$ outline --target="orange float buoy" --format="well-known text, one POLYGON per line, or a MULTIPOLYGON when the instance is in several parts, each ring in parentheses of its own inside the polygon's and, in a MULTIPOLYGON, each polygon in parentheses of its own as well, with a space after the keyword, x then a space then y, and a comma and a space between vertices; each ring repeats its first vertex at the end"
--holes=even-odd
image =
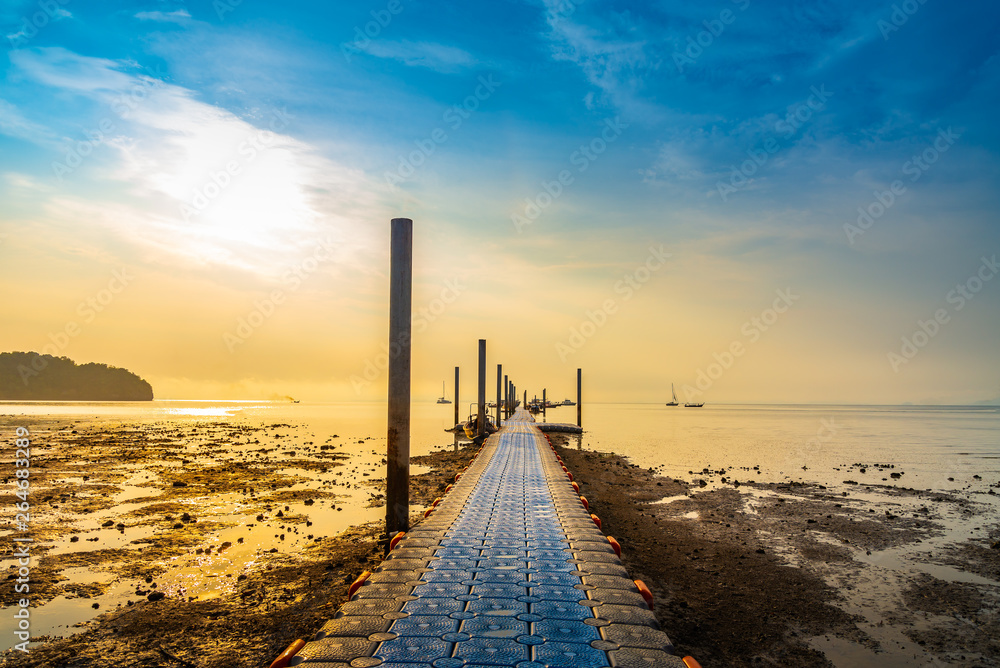
POLYGON ((306 645, 306 641, 302 639, 297 639, 292 643, 270 664, 269 668, 287 668, 292 657, 293 657, 306 645))
POLYGON ((652 593, 642 580, 633 580, 639 592, 646 601, 651 610, 653 609, 653 597, 652 593))
POLYGON ((589 510, 589 504, 586 498, 586 497, 581 495, 580 498, 582 504, 585 509, 585 510, 589 510))
POLYGON ((570 481, 573 481, 573 475, 571 472, 567 471, 566 472, 568 477, 570 481))
POLYGON ((433 507, 437 507, 440 502, 442 501, 442 497, 438 497, 433 501, 432 506, 433 507))
POLYGON ((372 574, 369 570, 364 571, 352 582, 347 591, 348 599, 350 599, 362 585, 372 574))
POLYGON ((391 540, 389 546, 389 550, 392 551, 399 542, 407 533, 403 531, 399 531, 395 535, 391 540))
POLYGON ((608 536, 607 539, 610 544, 614 550, 617 556, 621 557, 621 547, 619 543, 614 537, 608 536))
POLYGON ((572 486, 576 493, 579 493, 580 489, 579 484, 575 482, 571 482, 572 486))
POLYGON ((701 668, 700 663, 691 656, 685 656, 682 660, 685 665, 689 668, 701 668))
POLYGON ((449 484, 445 489, 444 491, 445 493, 446 494, 451 491, 451 490, 453 487, 453 485, 449 484))
POLYGON ((456 482, 461 478, 462 474, 461 472, 456 474, 455 479, 456 482))
POLYGON ((432 508, 428 508, 426 512, 425 510, 424 518, 426 518, 431 514, 434 512, 435 508, 431 507, 432 508))
POLYGON ((600 518, 596 515, 591 513, 591 517, 594 522, 598 527, 600 529, 602 525, 601 522, 600 518))

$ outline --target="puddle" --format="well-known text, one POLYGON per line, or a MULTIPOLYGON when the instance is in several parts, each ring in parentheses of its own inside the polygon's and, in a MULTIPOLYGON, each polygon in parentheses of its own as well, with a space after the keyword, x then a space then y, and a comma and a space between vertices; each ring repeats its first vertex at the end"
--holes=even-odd
POLYGON ((687 495, 677 495, 673 496, 667 497, 651 502, 650 505, 666 505, 672 503, 676 501, 684 500, 688 500, 690 497, 687 495))
POLYGON ((810 646, 819 651, 837 668, 944 668, 947 664, 929 655, 917 645, 909 642, 901 643, 897 642, 893 652, 875 652, 857 643, 838 637, 821 636, 812 638, 807 641, 810 646))

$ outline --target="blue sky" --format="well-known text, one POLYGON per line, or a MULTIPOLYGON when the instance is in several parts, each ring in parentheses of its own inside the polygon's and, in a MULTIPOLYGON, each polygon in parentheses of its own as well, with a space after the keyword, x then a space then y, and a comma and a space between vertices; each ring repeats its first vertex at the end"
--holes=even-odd
POLYGON ((0 341, 4 349, 39 349, 115 266, 131 266, 143 277, 61 354, 134 367, 176 396, 257 395, 279 385, 334 398, 380 397, 382 377, 358 389, 358 360, 375 359, 383 332, 387 218, 403 214, 418 221, 415 303, 430 302, 449 278, 459 277, 471 287, 432 324, 417 366, 421 391, 432 395, 456 348, 472 363, 474 339, 484 335, 521 364, 536 385, 581 365, 593 370, 606 399, 657 400, 669 378, 689 388, 734 341, 746 342, 741 325, 770 305, 776 290, 791 287, 804 297, 699 396, 710 400, 970 402, 1000 396, 1000 281, 988 282, 959 312, 946 296, 1000 249, 997 215, 1000 9, 984 2, 784 3, 747 0, 702 3, 546 2, 454 3, 399 0, 353 4, 236 2, 52 2, 4 2, 0 15, 6 45, 0 81, 0 227, 4 285, 20 315, 0 341), (314 247, 323 238, 337 249, 279 312, 233 351, 222 336, 274 289, 290 289, 282 277, 314 247), (626 301, 613 287, 662 243, 671 261, 579 346, 561 349, 608 295, 626 301), (940 307, 953 316, 912 359, 893 364, 891 355, 940 307), (335 351, 318 336, 301 342, 302 329, 329 332, 335 351), (865 230, 858 227, 859 207, 877 214, 865 230))

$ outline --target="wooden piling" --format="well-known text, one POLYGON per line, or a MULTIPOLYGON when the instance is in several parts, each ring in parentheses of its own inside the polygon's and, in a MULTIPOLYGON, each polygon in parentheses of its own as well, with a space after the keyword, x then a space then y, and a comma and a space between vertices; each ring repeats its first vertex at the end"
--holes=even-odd
POLYGON ((455 369, 454 392, 454 424, 457 425, 460 423, 460 396, 459 391, 460 371, 460 367, 456 366, 455 369))
POLYGON ((577 426, 582 428, 582 369, 578 368, 577 371, 577 426))
POLYGON ((478 376, 478 401, 477 424, 477 437, 481 439, 485 434, 486 404, 486 339, 479 339, 478 376))
POLYGON ((411 387, 412 247, 412 220, 407 218, 393 218, 391 222, 389 320, 388 407, 386 501, 386 537, 391 538, 398 532, 408 530, 409 508, 410 393, 411 387))
POLYGON ((546 390, 547 389, 543 388, 542 407, 542 412, 544 417, 546 414, 546 407, 547 403, 546 390))
POLYGON ((503 411, 504 419, 507 419, 509 416, 508 407, 509 403, 510 387, 508 377, 505 373, 504 378, 504 402, 503 411))
POLYGON ((500 415, 501 407, 501 393, 502 371, 502 364, 498 364, 497 367, 496 385, 497 389, 496 396, 496 425, 498 429, 501 425, 501 419, 500 415))

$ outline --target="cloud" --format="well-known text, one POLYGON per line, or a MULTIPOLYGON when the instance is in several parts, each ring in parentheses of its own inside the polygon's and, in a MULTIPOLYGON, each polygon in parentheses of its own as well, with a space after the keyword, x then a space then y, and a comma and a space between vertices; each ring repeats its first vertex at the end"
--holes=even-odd
POLYGON ((0 133, 39 144, 50 144, 56 138, 50 129, 27 118, 12 104, 0 97, 0 133))
POLYGON ((191 18, 190 13, 185 9, 180 9, 171 12, 153 11, 146 11, 140 12, 134 15, 135 18, 141 21, 170 22, 180 24, 188 22, 191 18))
POLYGON ((321 241, 336 248, 339 270, 352 270, 367 257, 369 240, 364 222, 380 214, 381 187, 363 173, 321 155, 314 147, 290 135, 296 123, 295 115, 284 109, 269 109, 247 119, 202 101, 191 90, 150 77, 120 71, 126 66, 112 61, 81 56, 64 50, 41 50, 28 57, 16 59, 23 73, 64 93, 66 89, 97 102, 116 131, 100 148, 105 158, 89 160, 66 178, 74 181, 92 177, 96 187, 82 195, 80 188, 66 188, 44 204, 51 221, 68 228, 83 226, 110 229, 150 262, 201 268, 217 267, 272 278, 321 241), (96 83, 92 89, 80 86, 74 75, 96 83))
MULTIPOLYGON (((551 43, 551 54, 554 60, 575 63, 589 82, 603 93, 604 101, 628 114, 630 118, 656 118, 663 115, 642 96, 648 74, 661 68, 659 58, 651 56, 648 40, 642 38, 638 20, 628 13, 583 17, 581 8, 573 6, 571 0, 545 0, 547 31, 545 35, 551 43), (574 7, 572 12, 567 12, 567 7, 574 7)), ((589 109, 593 107, 593 97, 588 95, 584 102, 589 109)))
POLYGON ((133 79, 131 75, 118 71, 119 65, 112 60, 90 57, 82 57, 62 47, 46 47, 11 51, 10 56, 12 65, 27 77, 48 86, 87 94, 114 91, 126 91, 133 79))
POLYGON ((46 6, 43 12, 28 12, 25 16, 15 17, 9 8, 1 14, 3 22, 18 22, 22 28, 16 32, 7 34, 6 37, 11 45, 17 46, 22 40, 31 39, 38 31, 50 22, 55 22, 67 19, 73 18, 73 14, 64 8, 56 6, 46 6))
POLYGON ((477 65, 476 59, 468 52, 456 47, 437 43, 424 42, 372 40, 365 50, 368 54, 379 58, 395 60, 411 67, 422 67, 444 73, 452 73, 468 69, 477 65))

